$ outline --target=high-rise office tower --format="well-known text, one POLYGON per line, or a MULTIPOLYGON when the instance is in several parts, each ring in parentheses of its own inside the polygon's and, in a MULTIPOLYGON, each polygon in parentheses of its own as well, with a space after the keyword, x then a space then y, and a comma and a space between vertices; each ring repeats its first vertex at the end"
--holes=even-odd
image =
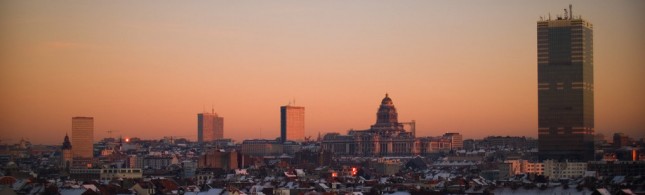
POLYGON ((585 161, 594 159, 594 93, 593 70, 593 27, 591 23, 573 15, 570 7, 568 14, 565 8, 565 14, 554 19, 544 18, 537 22, 538 66, 538 142, 539 156, 541 160, 551 159, 556 160, 585 161))
POLYGON ((284 142, 289 140, 292 141, 297 141, 299 142, 304 141, 305 135, 305 108, 303 107, 288 105, 280 107, 281 119, 281 141, 284 142))
POLYGON ((72 117, 72 143, 71 141, 72 148, 72 154, 74 158, 93 158, 93 142, 94 122, 93 117, 72 117))
POLYGON ((198 113, 198 142, 200 143, 213 141, 217 139, 224 139, 223 133, 224 135, 223 122, 223 117, 219 117, 214 111, 210 113, 198 113))

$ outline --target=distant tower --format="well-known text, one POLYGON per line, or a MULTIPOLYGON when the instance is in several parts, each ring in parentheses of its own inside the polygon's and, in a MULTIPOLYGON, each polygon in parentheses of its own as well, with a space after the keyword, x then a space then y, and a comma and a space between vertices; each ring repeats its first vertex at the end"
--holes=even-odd
POLYGON ((570 11, 566 17, 559 17, 555 20, 542 20, 537 22, 537 53, 538 87, 538 154, 540 160, 552 159, 559 161, 567 160, 572 161, 588 161, 594 159, 594 90, 593 67, 593 24, 580 18, 573 19, 573 15, 570 11))
POLYGON ((61 166, 62 168, 63 166, 66 170, 67 169, 71 166, 72 162, 72 147, 71 143, 67 134, 65 135, 64 141, 62 145, 61 166))
POLYGON ((72 152, 73 158, 82 158, 89 159, 93 158, 93 140, 94 124, 93 117, 72 117, 72 140, 71 142, 73 146, 72 152))
POLYGON ((198 142, 200 143, 213 141, 217 139, 224 139, 223 133, 224 135, 223 122, 223 117, 219 117, 214 111, 210 113, 203 112, 198 114, 198 142))
POLYGON ((304 141, 305 135, 305 108, 303 107, 288 105, 280 107, 281 125, 281 142, 290 141, 296 141, 300 142, 304 141))

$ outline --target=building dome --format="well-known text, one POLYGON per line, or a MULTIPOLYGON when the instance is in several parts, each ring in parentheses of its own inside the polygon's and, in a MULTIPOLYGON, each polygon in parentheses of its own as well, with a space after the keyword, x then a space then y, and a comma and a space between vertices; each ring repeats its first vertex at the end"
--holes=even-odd
POLYGON ((389 97, 387 93, 385 94, 387 95, 383 99, 377 113, 377 124, 384 124, 395 125, 398 123, 397 114, 398 116, 396 109, 393 104, 392 100, 389 97))
POLYGON ((390 99, 387 93, 385 95, 385 99, 384 97, 381 104, 383 104, 392 105, 393 103, 391 99, 391 97, 390 99))

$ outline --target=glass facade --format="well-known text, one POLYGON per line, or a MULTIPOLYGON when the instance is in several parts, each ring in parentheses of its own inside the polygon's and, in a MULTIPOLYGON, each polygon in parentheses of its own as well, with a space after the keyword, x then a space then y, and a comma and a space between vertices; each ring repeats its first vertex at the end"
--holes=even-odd
POLYGON ((539 21, 537 24, 538 40, 538 135, 539 159, 544 160, 550 159, 561 161, 565 160, 574 161, 586 161, 594 159, 594 146, 593 142, 594 126, 593 81, 593 25, 581 19, 559 19, 555 20, 539 21))
POLYGON ((295 141, 300 142, 304 141, 305 135, 305 108, 303 107, 287 105, 288 106, 281 106, 280 110, 281 114, 281 142, 291 141, 295 141))
POLYGON ((219 117, 216 113, 212 112, 213 113, 198 113, 198 141, 199 143, 216 141, 215 140, 224 138, 223 133, 223 117, 219 117))
POLYGON ((94 145, 93 140, 93 133, 94 129, 93 124, 93 117, 72 117, 72 138, 71 142, 72 148, 72 154, 73 158, 89 158, 89 159, 93 158, 94 145))

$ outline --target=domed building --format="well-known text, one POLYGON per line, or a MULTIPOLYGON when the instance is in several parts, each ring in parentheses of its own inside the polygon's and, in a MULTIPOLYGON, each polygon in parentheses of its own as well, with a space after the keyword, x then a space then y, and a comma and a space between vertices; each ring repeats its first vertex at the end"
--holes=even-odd
POLYGON ((329 133, 325 135, 322 141, 323 149, 330 151, 337 155, 383 156, 406 155, 418 154, 415 149, 414 121, 407 123, 400 123, 398 120, 398 114, 391 98, 387 93, 382 100, 377 112, 377 118, 376 123, 366 130, 350 130, 347 135, 341 135, 338 133, 329 133), (411 132, 404 130, 404 124, 410 124, 411 132))
POLYGON ((403 124, 398 122, 398 114, 394 105, 390 97, 386 94, 385 98, 381 101, 381 104, 377 112, 377 120, 375 124, 371 126, 370 130, 375 131, 388 133, 395 132, 406 132, 403 128, 403 124))

